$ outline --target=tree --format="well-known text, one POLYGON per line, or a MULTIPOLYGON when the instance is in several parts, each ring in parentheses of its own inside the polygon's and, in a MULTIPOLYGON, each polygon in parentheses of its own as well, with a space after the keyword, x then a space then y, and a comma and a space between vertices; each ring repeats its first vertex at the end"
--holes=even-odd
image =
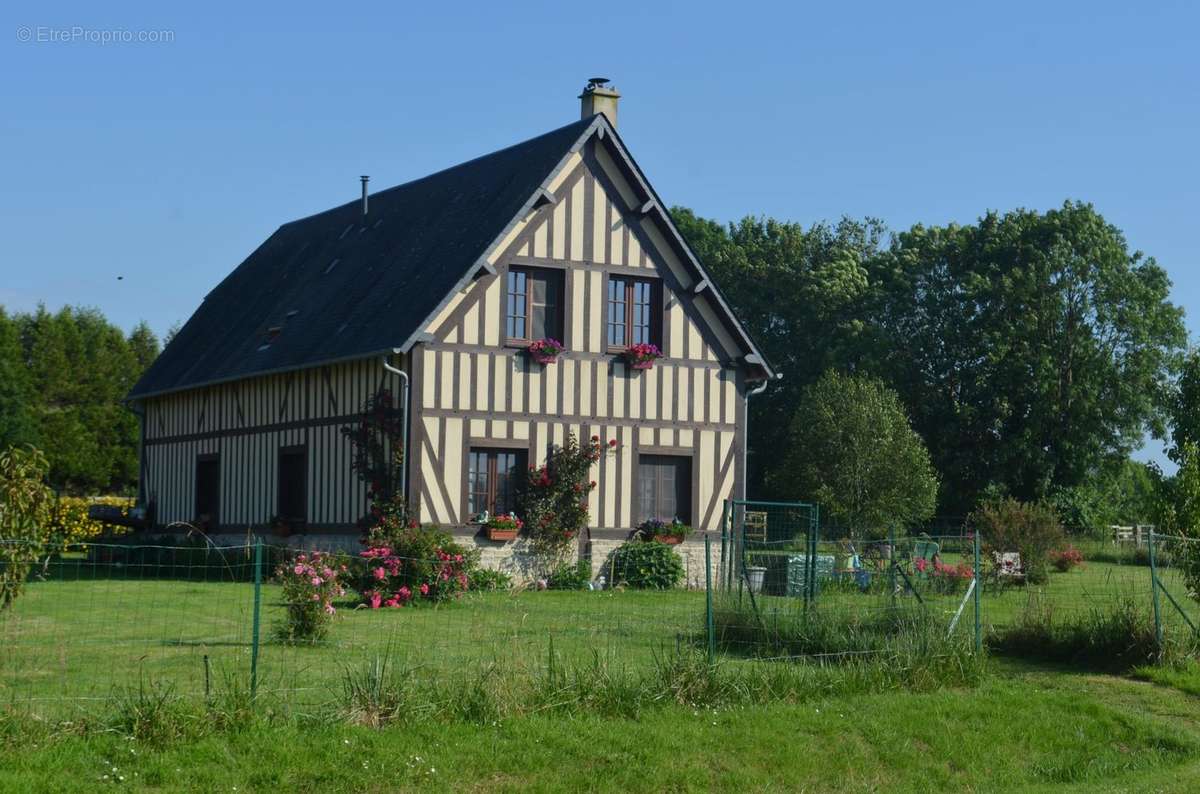
POLYGON ((32 447, 8 447, 0 451, 0 536, 5 542, 0 544, 0 609, 8 608, 21 592, 30 569, 43 550, 44 527, 49 520, 53 494, 44 482, 49 465, 40 451, 32 447))
POLYGON ((1184 359, 1171 401, 1171 435, 1172 447, 1168 451, 1168 457, 1178 465, 1182 462, 1182 451, 1188 442, 1200 443, 1200 352, 1193 350, 1184 359))
POLYGON ((867 532, 884 532, 891 524, 910 525, 924 520, 933 514, 939 482, 921 438, 914 432, 898 396, 878 380, 831 371, 803 391, 800 405, 792 420, 789 446, 776 473, 776 490, 818 503, 836 519, 845 523, 854 537, 861 537, 867 532))
POLYGON ((36 442, 36 431, 31 410, 33 394, 28 368, 22 348, 17 324, 0 306, 0 450, 12 446, 36 442))
POLYGON ((31 397, 28 403, 36 434, 50 463, 49 481, 53 487, 77 493, 124 490, 137 482, 138 423, 135 416, 123 405, 124 398, 157 352, 157 342, 146 328, 139 327, 128 337, 94 309, 66 307, 53 315, 40 305, 34 313, 17 317, 24 359, 27 363, 31 397))
POLYGON ((673 220, 726 296, 742 324, 783 378, 751 401, 749 433, 750 466, 748 492, 770 496, 770 451, 776 448, 798 406, 802 391, 830 368, 853 370, 862 358, 878 347, 863 336, 871 329, 863 321, 869 285, 866 263, 877 254, 885 229, 879 221, 844 219, 835 225, 821 223, 808 227, 766 218, 747 217, 728 226, 698 217, 688 209, 676 207, 672 211, 673 220))
POLYGON ((1020 499, 1037 502, 1059 488, 1076 488, 1101 467, 1126 458, 1147 432, 1162 438, 1169 401, 1169 384, 1186 337, 1181 310, 1168 301, 1170 283, 1163 269, 1139 252, 1130 252, 1123 235, 1088 204, 1068 203, 1045 214, 1026 210, 986 215, 973 227, 915 228, 897 235, 887 253, 869 262, 875 304, 870 311, 876 339, 888 341, 881 371, 913 412, 914 424, 929 443, 944 483, 943 509, 962 513, 992 484, 1020 499))

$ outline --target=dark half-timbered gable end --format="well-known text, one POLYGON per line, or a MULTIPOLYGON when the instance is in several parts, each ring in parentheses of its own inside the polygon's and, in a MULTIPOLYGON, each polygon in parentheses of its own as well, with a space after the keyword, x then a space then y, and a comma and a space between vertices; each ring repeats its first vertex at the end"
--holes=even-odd
MULTIPOLYGON (((702 531, 719 530, 723 501, 743 494, 747 395, 774 375, 681 235, 614 128, 616 92, 604 86, 588 85, 581 120, 543 136, 407 184, 372 194, 352 203, 283 226, 212 292, 129 395, 142 418, 142 500, 154 506, 155 523, 189 522, 202 515, 223 531, 242 532, 281 519, 304 528, 305 537, 351 532, 367 508, 366 489, 351 470, 351 447, 339 429, 358 420, 366 400, 383 387, 407 396, 406 496, 421 518, 475 537, 474 515, 510 508, 525 466, 538 464, 569 434, 618 440, 617 452, 598 463, 590 505, 592 554, 625 538, 641 520, 669 512, 702 531), (649 370, 634 370, 621 355, 630 343, 655 343, 664 354, 649 370), (524 348, 543 337, 560 339, 565 349, 554 363, 538 364, 524 348)), ((504 545, 477 538, 488 561, 505 554, 504 545)))

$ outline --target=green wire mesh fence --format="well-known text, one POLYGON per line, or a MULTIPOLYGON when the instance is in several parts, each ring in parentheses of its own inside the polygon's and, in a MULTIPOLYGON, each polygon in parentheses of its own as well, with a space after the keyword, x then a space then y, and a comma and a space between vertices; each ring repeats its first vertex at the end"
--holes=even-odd
POLYGON ((328 636, 319 644, 287 643, 278 632, 288 613, 277 569, 295 564, 303 552, 255 541, 233 546, 89 544, 51 549, 38 558, 22 596, 0 614, 0 708, 22 705, 46 714, 108 699, 118 690, 152 680, 183 696, 203 697, 233 685, 305 706, 322 702, 340 687, 346 672, 385 656, 397 666, 426 676, 531 680, 551 666, 608 664, 626 670, 647 669, 673 652, 695 653, 730 666, 772 659, 825 664, 880 658, 953 657, 977 652, 993 633, 1051 611, 1059 618, 1091 614, 1127 600, 1148 613, 1155 605, 1160 644, 1195 636, 1200 617, 1188 564, 1200 554, 1200 541, 1147 534, 1144 552, 1096 551, 1080 568, 1025 582, 1019 568, 986 553, 967 530, 912 535, 890 528, 856 533, 824 522, 814 505, 743 502, 727 505, 724 532, 679 548, 690 586, 664 591, 621 588, 614 559, 592 568, 586 590, 541 591, 535 580, 508 590, 469 589, 456 599, 401 608, 370 608, 354 590, 336 599, 328 636))

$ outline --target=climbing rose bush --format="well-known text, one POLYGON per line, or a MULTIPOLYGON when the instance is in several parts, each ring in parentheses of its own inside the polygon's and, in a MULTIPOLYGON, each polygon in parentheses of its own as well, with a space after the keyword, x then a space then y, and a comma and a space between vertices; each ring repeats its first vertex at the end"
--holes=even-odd
POLYGON ((469 588, 469 575, 477 564, 477 555, 461 546, 447 533, 435 527, 407 527, 391 533, 376 533, 375 538, 359 556, 359 571, 354 585, 366 606, 375 609, 387 607, 398 608, 421 601, 438 602, 457 598, 469 588))
POLYGON ((585 444, 580 444, 573 434, 568 434, 563 445, 551 451, 544 466, 529 468, 522 498, 525 525, 536 554, 551 562, 557 562, 589 523, 588 494, 597 486, 591 475, 592 468, 607 454, 615 454, 617 443, 616 439, 605 442, 595 435, 585 444))
POLYGON ((284 621, 276 627, 276 634, 283 641, 293 643, 315 643, 325 638, 336 611, 333 600, 346 594, 342 578, 348 573, 348 565, 343 555, 333 555, 320 552, 300 553, 293 561, 283 563, 276 569, 275 576, 282 586, 286 609, 284 621))

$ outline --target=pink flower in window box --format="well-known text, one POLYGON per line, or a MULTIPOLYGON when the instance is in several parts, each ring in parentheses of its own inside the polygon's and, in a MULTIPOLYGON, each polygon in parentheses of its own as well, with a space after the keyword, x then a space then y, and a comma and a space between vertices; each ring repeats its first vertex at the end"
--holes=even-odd
POLYGON ((664 355, 656 345, 647 343, 641 343, 628 346, 623 355, 631 368, 639 370, 647 370, 653 367, 654 362, 664 355))
POLYGON ((554 363, 565 348, 562 343, 552 338, 545 338, 533 341, 527 349, 531 357, 539 363, 544 365, 554 363))

